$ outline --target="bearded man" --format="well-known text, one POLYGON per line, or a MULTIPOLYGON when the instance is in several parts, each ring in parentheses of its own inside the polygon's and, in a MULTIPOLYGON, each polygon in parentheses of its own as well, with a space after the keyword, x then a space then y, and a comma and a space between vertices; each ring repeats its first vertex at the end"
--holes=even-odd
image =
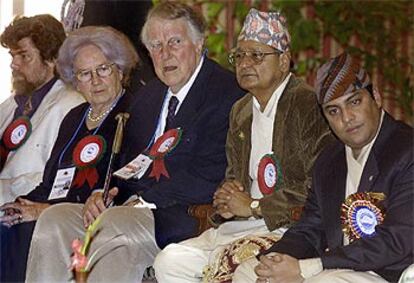
POLYGON ((61 81, 57 77, 55 71, 55 62, 60 47, 66 37, 62 24, 49 14, 16 18, 4 31, 0 37, 0 42, 3 47, 8 48, 12 58, 11 65, 12 73, 13 95, 0 105, 0 204, 12 201, 18 196, 26 194, 41 181, 45 164, 48 159, 59 130, 61 121, 68 111, 84 101, 81 95, 70 89, 61 81))

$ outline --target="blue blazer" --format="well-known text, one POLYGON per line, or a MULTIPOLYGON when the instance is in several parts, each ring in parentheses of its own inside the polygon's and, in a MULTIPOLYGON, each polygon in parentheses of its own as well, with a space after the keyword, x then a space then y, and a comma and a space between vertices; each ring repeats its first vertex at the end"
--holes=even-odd
MULTIPOLYGON (((164 160, 170 179, 162 176, 158 182, 152 177, 148 176, 152 166, 140 180, 119 181, 120 193, 116 200, 119 204, 133 194, 139 194, 146 202, 155 203, 157 209, 153 211, 155 219, 155 232, 157 243, 161 248, 172 242, 177 242, 195 235, 197 231, 197 222, 187 214, 188 206, 196 204, 211 203, 213 194, 219 183, 223 180, 226 166, 225 146, 229 115, 233 103, 245 93, 237 85, 234 75, 209 59, 205 58, 203 65, 198 75, 176 115, 171 128, 181 127, 183 131, 180 143, 164 160)), ((146 86, 140 89, 135 101, 131 106, 131 117, 128 123, 126 134, 127 145, 121 158, 122 163, 125 164, 137 156, 143 150, 137 150, 134 144, 144 142, 149 144, 157 126, 164 99, 169 88, 156 78, 146 86)))
POLYGON ((397 281, 403 270, 414 262, 414 168, 413 129, 385 114, 380 132, 372 148, 363 172, 358 189, 359 192, 383 192, 386 196, 384 203, 386 214, 383 224, 376 227, 376 235, 368 239, 359 239, 348 245, 343 247, 343 234, 341 230, 340 209, 344 200, 346 184, 347 169, 344 144, 338 142, 324 151, 315 164, 313 176, 313 186, 307 201, 304 213, 299 223, 287 231, 281 240, 265 253, 275 251, 288 254, 300 259, 315 257, 321 257, 324 269, 352 269, 358 271, 374 271, 389 281, 397 281))

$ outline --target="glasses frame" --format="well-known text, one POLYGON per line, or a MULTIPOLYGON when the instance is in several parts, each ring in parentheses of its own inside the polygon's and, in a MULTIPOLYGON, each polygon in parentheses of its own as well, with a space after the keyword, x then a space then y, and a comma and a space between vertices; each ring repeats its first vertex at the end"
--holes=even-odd
POLYGON ((80 82, 86 83, 91 81, 93 79, 93 75, 94 73, 100 78, 105 78, 111 76, 113 72, 113 66, 117 64, 115 63, 103 63, 105 64, 101 64, 93 68, 84 70, 80 70, 75 73, 74 74, 75 78, 80 82), (98 69, 103 67, 108 67, 110 71, 108 75, 100 75, 98 69), (86 73, 86 72, 90 74, 90 78, 87 80, 81 80, 79 77, 81 73, 86 73))
POLYGON ((231 52, 228 56, 228 60, 231 65, 234 66, 239 65, 243 59, 247 56, 248 57, 257 65, 261 64, 264 60, 266 56, 271 55, 276 55, 274 54, 280 55, 283 53, 277 50, 276 50, 272 52, 265 52, 254 50, 252 51, 235 51, 231 52), (239 59, 236 59, 236 54, 239 54, 243 56, 239 59), (252 54, 260 55, 256 56, 252 54))

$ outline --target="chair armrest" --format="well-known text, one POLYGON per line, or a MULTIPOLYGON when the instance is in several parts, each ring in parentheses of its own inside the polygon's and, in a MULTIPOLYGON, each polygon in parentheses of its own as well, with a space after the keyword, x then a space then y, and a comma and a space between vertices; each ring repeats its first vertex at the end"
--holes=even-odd
POLYGON ((188 212, 189 215, 197 219, 198 223, 199 223, 197 236, 198 235, 199 235, 206 230, 212 227, 214 227, 209 219, 213 214, 214 214, 215 210, 212 205, 213 204, 203 204, 201 205, 193 205, 189 207, 188 212))

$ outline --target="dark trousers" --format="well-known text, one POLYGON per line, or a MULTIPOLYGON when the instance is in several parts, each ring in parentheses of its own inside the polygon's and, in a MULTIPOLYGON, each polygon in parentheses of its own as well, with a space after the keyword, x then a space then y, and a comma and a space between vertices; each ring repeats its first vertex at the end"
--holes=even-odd
POLYGON ((26 267, 29 250, 32 236, 35 225, 35 221, 15 225, 9 228, 0 224, 0 282, 24 282, 25 280, 26 267))

